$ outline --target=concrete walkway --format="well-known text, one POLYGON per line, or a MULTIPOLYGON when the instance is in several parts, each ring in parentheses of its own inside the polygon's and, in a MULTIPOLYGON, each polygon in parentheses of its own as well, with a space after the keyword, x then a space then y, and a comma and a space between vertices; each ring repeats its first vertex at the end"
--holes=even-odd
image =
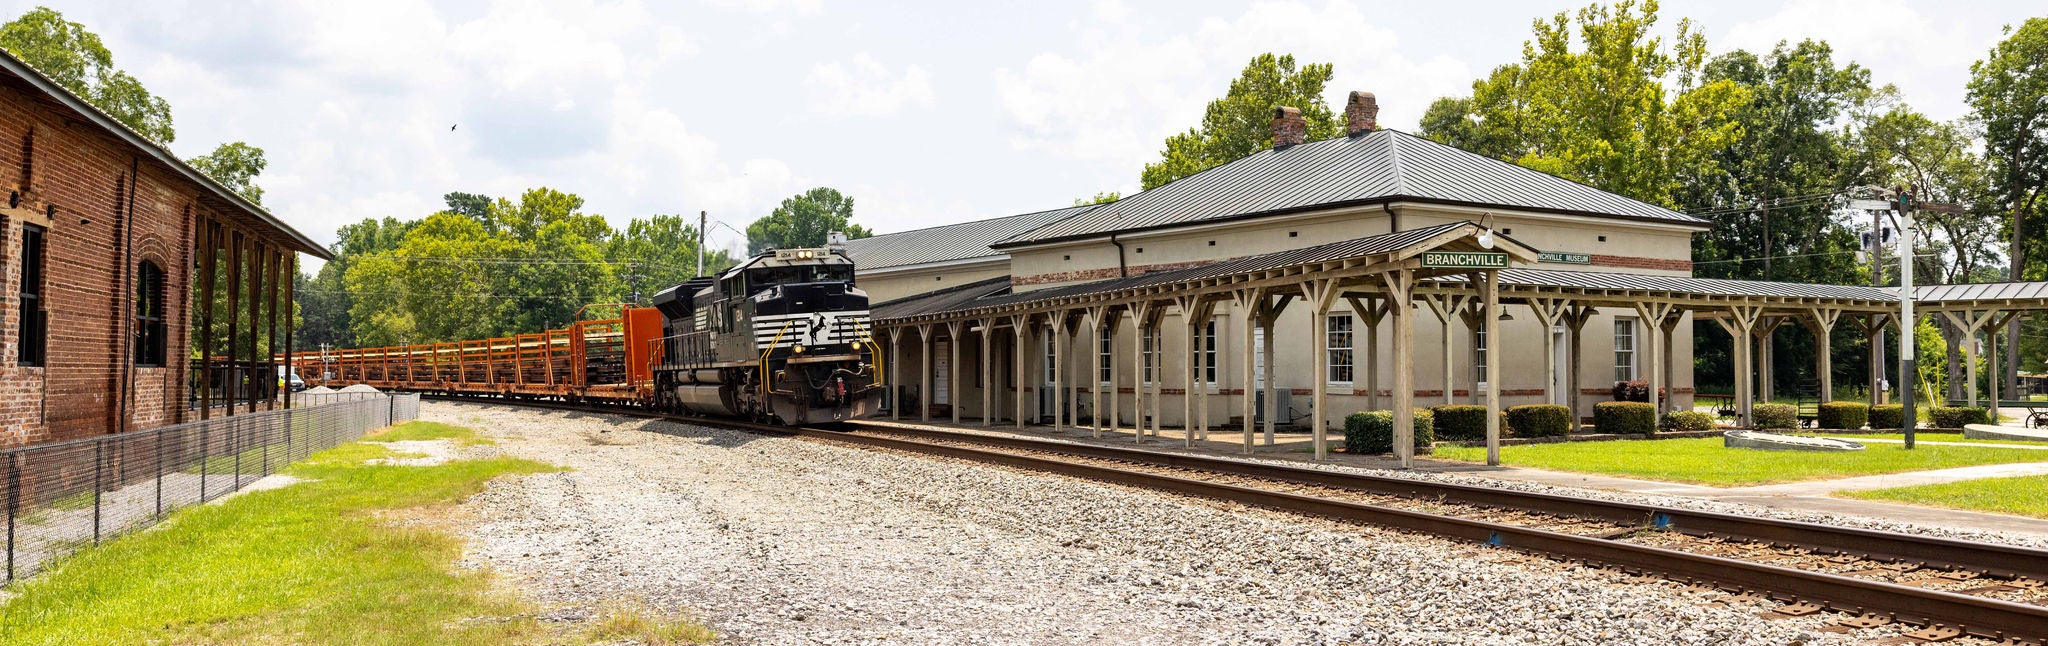
MULTIPOLYGON (((2048 450, 2048 445, 2038 444, 2019 444, 2005 443, 1926 441, 1916 439, 1915 446, 1955 446, 2036 450, 2048 450)), ((1865 438, 1851 435, 1840 436, 1822 436, 1860 443, 1876 443, 1903 444, 1903 440, 1865 438)))
MULTIPOLYGON (((1831 497, 1831 492, 1938 483, 1981 478, 2048 474, 2048 461, 1955 468, 1951 469, 1743 487, 1718 487, 1509 466, 1491 467, 1478 463, 1417 458, 1415 470, 1653 495, 1693 497, 1770 508, 1880 519, 1924 525, 2048 536, 2048 519, 1944 509, 1896 503, 1831 497)), ((926 424, 907 420, 895 423, 905 426, 1047 439, 1176 453, 1245 457, 1239 431, 1213 431, 1208 440, 1197 440, 1189 450, 1179 429, 1169 428, 1139 445, 1128 428, 1109 431, 1097 440, 1091 430, 1069 428, 1056 432, 1046 426, 1027 426, 1020 432, 1013 424, 984 428, 969 421, 958 427, 938 422, 926 424)), ((1310 437, 1307 433, 1281 433, 1273 445, 1265 445, 1261 436, 1253 454, 1258 458, 1311 462, 1310 437)), ((1389 456, 1362 456, 1332 453, 1328 463, 1372 469, 1398 469, 1398 463, 1389 456)), ((1341 433, 1331 433, 1332 448, 1342 445, 1341 433)), ((1982 447, 1995 445, 1968 443, 1938 443, 1982 447)))

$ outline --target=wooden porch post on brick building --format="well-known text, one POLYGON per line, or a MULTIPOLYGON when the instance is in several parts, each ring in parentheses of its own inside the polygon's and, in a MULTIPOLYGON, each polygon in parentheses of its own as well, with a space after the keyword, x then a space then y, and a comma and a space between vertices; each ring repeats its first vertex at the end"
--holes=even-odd
POLYGON ((961 333, 966 325, 965 321, 956 320, 947 322, 949 338, 948 388, 948 402, 951 415, 951 423, 957 427, 960 423, 961 417, 960 360, 961 333))
POLYGON ((1329 311, 1341 291, 1335 280, 1325 278, 1303 281, 1300 286, 1305 301, 1312 306, 1313 365, 1311 430, 1313 434, 1314 459, 1325 460, 1328 455, 1327 425, 1325 419, 1328 413, 1327 409, 1329 357, 1327 320, 1329 311))
POLYGON ((1132 303, 1129 307, 1134 327, 1133 344, 1134 385, 1133 410, 1134 442, 1142 444, 1146 433, 1146 378, 1144 345, 1148 339, 1147 335, 1151 328, 1150 319, 1156 310, 1156 305, 1149 301, 1140 301, 1132 303))
POLYGON ((984 318, 979 320, 982 328, 980 335, 982 344, 981 367, 983 427, 992 427, 995 419, 993 395, 996 383, 993 379, 993 366, 995 359, 993 342, 996 318, 984 318))
POLYGON ((1012 317, 1014 366, 1015 377, 1013 385, 1015 393, 1015 424, 1017 429, 1022 430, 1025 426, 1026 402, 1025 389, 1027 364, 1026 359, 1026 338, 1031 318, 1029 314, 1020 314, 1012 317))
POLYGON ((1403 468, 1412 468, 1414 453, 1414 409, 1413 350, 1414 318, 1410 305, 1414 284, 1414 271, 1410 269, 1397 269, 1382 274, 1389 306, 1389 312, 1393 318, 1393 390, 1392 414, 1394 452, 1403 468))
POLYGON ((918 396, 919 413, 918 417, 919 421, 927 423, 931 421, 932 392, 934 381, 934 373, 932 363, 933 342, 931 333, 932 324, 918 324, 921 363, 919 372, 920 380, 918 396))
POLYGON ((1364 360, 1364 382, 1367 392, 1367 410, 1380 410, 1379 357, 1379 327, 1387 312, 1387 300, 1383 298, 1357 297, 1347 297, 1348 302, 1365 329, 1364 360))
POLYGON ((1576 432, 1583 424, 1582 380, 1585 355, 1583 351, 1583 328, 1597 312, 1596 308, 1584 305, 1566 305, 1563 319, 1568 331, 1568 344, 1570 348, 1570 363, 1567 369, 1567 403, 1571 411, 1571 428, 1576 432))
POLYGON ((1241 388, 1240 397, 1240 409, 1242 413, 1242 449, 1245 454, 1254 454, 1254 428, 1257 417, 1256 412, 1255 375, 1257 371, 1256 338, 1265 291, 1261 288, 1243 288, 1233 292, 1233 303, 1243 323, 1242 350, 1239 380, 1241 388))
MULTIPOLYGON (((290 381, 290 376, 295 374, 294 354, 295 326, 292 321, 293 317, 288 314, 285 318, 285 338, 283 359, 287 375, 283 395, 284 409, 293 409, 293 399, 290 381)), ((294 279, 286 281, 283 301, 288 304, 294 304, 297 272, 297 252, 287 253, 284 263, 285 271, 294 279)), ((289 311, 296 312, 295 306, 289 311)), ((438 370, 433 374, 438 375, 438 370)))
POLYGON ((904 328, 900 327, 887 328, 885 333, 889 342, 890 359, 888 363, 890 388, 890 420, 901 420, 903 403, 902 399, 901 359, 901 336, 900 331, 904 328))

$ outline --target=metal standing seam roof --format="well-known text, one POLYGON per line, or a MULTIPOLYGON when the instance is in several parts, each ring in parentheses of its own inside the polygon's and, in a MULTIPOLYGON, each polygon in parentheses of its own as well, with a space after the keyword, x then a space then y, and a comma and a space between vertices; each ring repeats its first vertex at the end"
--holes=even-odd
MULTIPOLYGON (((1063 298, 1113 292, 1122 290, 1277 269, 1394 252, 1472 224, 1462 221, 1285 251, 1220 261, 1192 267, 1020 292, 1004 293, 1000 290, 991 290, 980 296, 969 298, 933 298, 929 302, 913 296, 874 308, 873 319, 882 320, 972 309, 1013 305, 1063 298)), ((1525 246, 1504 236, 1496 236, 1506 243, 1525 246)), ((952 292, 940 292, 936 295, 946 295, 952 292)))
POLYGON ((2030 299, 2048 299, 2048 282, 2008 282, 1917 286, 1915 291, 1917 300, 1923 302, 1984 301, 2030 299))
POLYGON ((883 320, 949 311, 963 304, 1008 291, 1010 287, 1010 276, 1005 275, 997 277, 927 293, 906 297, 871 305, 871 320, 883 320))
POLYGON ((989 247, 994 243, 1093 209, 1097 205, 1084 205, 874 236, 847 241, 846 251, 860 269, 868 270, 1005 255, 989 247))
MULTIPOLYGON (((1513 268, 1500 271, 1500 277, 1504 286, 1542 287, 1671 292, 1700 295, 1769 298, 1800 298, 1877 301, 1897 301, 1898 294, 1895 288, 1848 285, 1834 285, 1696 278, 1652 275, 1513 268)), ((1446 277, 1441 280, 1457 280, 1457 277, 1446 277)))
POLYGON ((1706 220, 1398 131, 1383 129, 1363 134, 1304 143, 1282 149, 1263 151, 1001 241, 997 248, 1286 212, 1401 200, 1564 213, 1707 227, 1706 220))

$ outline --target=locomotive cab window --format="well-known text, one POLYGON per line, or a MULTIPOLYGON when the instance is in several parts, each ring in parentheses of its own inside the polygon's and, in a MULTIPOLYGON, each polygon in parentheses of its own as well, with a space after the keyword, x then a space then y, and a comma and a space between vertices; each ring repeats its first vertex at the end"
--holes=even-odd
POLYGON ((852 265, 825 265, 812 268, 812 277, 811 282, 850 282, 854 279, 852 265))
POLYGON ((165 276, 163 270, 153 262, 145 261, 139 265, 136 279, 135 322, 135 363, 139 366, 159 367, 165 364, 167 353, 165 319, 165 276))

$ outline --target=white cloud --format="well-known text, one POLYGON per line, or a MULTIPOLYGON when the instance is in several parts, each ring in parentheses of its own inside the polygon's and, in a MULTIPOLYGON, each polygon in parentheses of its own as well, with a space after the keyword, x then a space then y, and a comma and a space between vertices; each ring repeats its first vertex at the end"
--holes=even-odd
POLYGON ((1291 53, 1304 62, 1332 62, 1336 72, 1324 98, 1341 111, 1347 92, 1358 89, 1377 93, 1383 125, 1412 129, 1429 103, 1439 96, 1468 92, 1473 74, 1465 63, 1444 56, 1418 61, 1402 53, 1398 35, 1371 22, 1364 11, 1348 0, 1333 0, 1319 7, 1293 1, 1258 3, 1233 18, 1207 17, 1193 33, 1154 36, 1115 0, 1097 4, 1092 22, 1076 26, 1079 45, 1068 53, 1050 51, 1033 56, 1021 69, 997 69, 994 80, 1002 107, 1018 128, 1010 140, 1015 146, 1120 168, 1133 168, 1153 160, 1163 138, 1198 123, 1205 103, 1221 95, 1251 57, 1266 52, 1291 53))
POLYGON ((820 63, 812 68, 804 82, 812 91, 810 108, 813 112, 833 116, 879 116, 895 114, 906 106, 930 107, 935 101, 929 75, 921 66, 907 65, 900 75, 894 75, 884 64, 865 53, 858 53, 847 63, 835 62, 820 63))
POLYGON ((1966 25, 1958 16, 1925 14, 1898 0, 1792 0, 1767 17, 1734 24, 1724 37, 1709 42, 1717 53, 1741 48, 1763 56, 1781 41, 1795 43, 1808 38, 1827 41, 1834 49, 1837 65, 1852 61, 1872 70, 1874 84, 1897 84, 1908 105, 1943 120, 1964 116, 1962 100, 1970 66, 1999 38, 1996 25, 1966 25))

